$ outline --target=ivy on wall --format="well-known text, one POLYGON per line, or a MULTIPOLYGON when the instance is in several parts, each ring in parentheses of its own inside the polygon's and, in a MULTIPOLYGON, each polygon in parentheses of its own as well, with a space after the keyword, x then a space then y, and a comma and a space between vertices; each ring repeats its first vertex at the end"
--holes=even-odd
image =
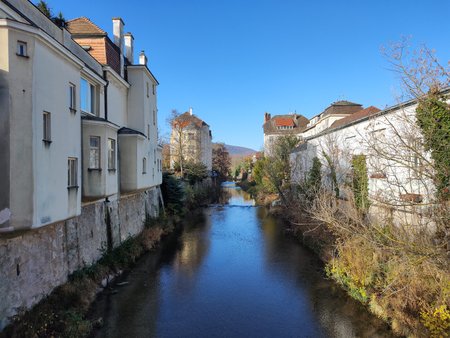
POLYGON ((421 128, 424 139, 424 147, 426 151, 430 151, 436 172, 434 178, 437 190, 437 200, 446 201, 450 199, 450 106, 445 102, 445 98, 436 90, 431 90, 425 99, 419 101, 416 111, 417 124, 421 128))
POLYGON ((356 207, 363 212, 367 211, 369 207, 368 188, 368 175, 365 155, 354 155, 352 159, 353 175, 353 180, 352 184, 356 207))

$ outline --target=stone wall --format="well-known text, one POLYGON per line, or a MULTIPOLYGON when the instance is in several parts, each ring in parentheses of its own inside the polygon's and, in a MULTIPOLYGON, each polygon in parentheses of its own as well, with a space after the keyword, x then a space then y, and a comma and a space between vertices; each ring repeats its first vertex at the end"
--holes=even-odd
POLYGON ((135 236, 143 230, 146 213, 155 218, 159 213, 159 187, 145 191, 124 196, 114 201, 103 200, 84 205, 80 216, 61 222, 56 223, 34 230, 6 235, 0 235, 0 331, 8 324, 8 318, 18 313, 22 309, 29 309, 47 295, 56 287, 66 282, 70 274, 83 267, 90 265, 99 259, 108 246, 108 231, 110 231, 110 245, 116 247, 130 236, 135 236))

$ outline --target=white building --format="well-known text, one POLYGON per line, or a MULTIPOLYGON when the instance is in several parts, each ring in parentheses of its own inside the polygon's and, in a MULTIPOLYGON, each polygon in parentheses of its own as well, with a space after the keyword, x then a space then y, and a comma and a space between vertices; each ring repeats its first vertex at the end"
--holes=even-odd
MULTIPOLYGON (((432 200, 435 191, 431 176, 431 169, 427 166, 430 162, 429 154, 423 151, 420 145, 421 132, 415 121, 416 101, 409 101, 381 111, 374 107, 366 108, 335 122, 327 129, 306 138, 300 146, 291 153, 292 183, 300 183, 305 180, 312 166, 313 158, 317 157, 321 161, 323 170, 322 182, 327 186, 332 186, 330 170, 325 154, 329 157, 335 167, 338 184, 342 186, 351 179, 353 170, 352 163, 354 156, 363 155, 366 162, 369 186, 369 197, 373 208, 382 207, 396 208, 425 205, 432 200), (417 174, 423 171, 423 175, 417 174)), ((345 190, 341 189, 340 196, 343 200, 347 198, 345 190)))
POLYGON ((309 121, 308 119, 301 115, 297 114, 276 115, 272 117, 269 113, 266 112, 264 118, 263 130, 264 132, 264 153, 266 156, 270 156, 274 145, 278 137, 288 135, 294 135, 300 138, 307 125, 309 121))
POLYGON ((136 65, 133 59, 133 38, 131 34, 123 34, 123 22, 120 18, 113 19, 114 43, 109 39, 106 33, 84 17, 69 22, 67 29, 59 27, 46 17, 31 2, 24 0, 11 0, 0 4, 0 178, 0 232, 40 227, 77 216, 81 213, 82 202, 108 198, 117 199, 121 194, 156 187, 162 182, 161 165, 161 149, 158 145, 156 88, 159 83, 148 68, 146 55, 142 52, 136 65), (108 56, 104 58, 98 52, 103 49, 108 56))

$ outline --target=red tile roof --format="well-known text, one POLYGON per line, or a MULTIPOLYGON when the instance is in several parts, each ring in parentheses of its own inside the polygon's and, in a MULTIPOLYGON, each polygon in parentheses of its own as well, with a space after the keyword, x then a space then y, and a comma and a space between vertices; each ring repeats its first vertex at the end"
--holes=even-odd
POLYGON ((379 112, 380 110, 379 108, 372 106, 369 107, 361 110, 360 110, 342 119, 336 121, 332 124, 330 128, 335 128, 339 127, 344 126, 358 120, 375 114, 379 112))
POLYGON ((276 117, 273 119, 276 126, 283 126, 294 127, 295 125, 295 124, 292 118, 284 117, 276 117))

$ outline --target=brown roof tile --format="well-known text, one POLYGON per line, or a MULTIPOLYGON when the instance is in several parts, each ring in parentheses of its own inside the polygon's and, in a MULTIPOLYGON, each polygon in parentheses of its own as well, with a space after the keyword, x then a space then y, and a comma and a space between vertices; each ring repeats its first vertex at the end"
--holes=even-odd
POLYGON ((265 134, 287 134, 298 133, 306 128, 309 121, 308 119, 301 115, 295 114, 288 114, 286 115, 276 115, 274 116, 263 124, 263 129, 265 134), (280 129, 276 128, 282 126, 286 126, 293 127, 292 129, 280 129))
POLYGON ((69 32, 73 35, 107 35, 107 33, 96 25, 86 17, 81 17, 79 18, 78 18, 67 21, 67 25, 66 27, 69 32))
POLYGON ((336 121, 332 124, 330 128, 335 128, 347 125, 353 122, 363 118, 366 117, 373 115, 379 112, 380 110, 379 108, 372 106, 369 107, 361 110, 360 110, 342 119, 336 121))
POLYGON ((194 115, 192 115, 188 112, 185 112, 177 117, 174 121, 173 123, 176 125, 181 125, 181 127, 185 127, 192 123, 193 124, 200 128, 205 125, 208 126, 205 122, 194 115))

